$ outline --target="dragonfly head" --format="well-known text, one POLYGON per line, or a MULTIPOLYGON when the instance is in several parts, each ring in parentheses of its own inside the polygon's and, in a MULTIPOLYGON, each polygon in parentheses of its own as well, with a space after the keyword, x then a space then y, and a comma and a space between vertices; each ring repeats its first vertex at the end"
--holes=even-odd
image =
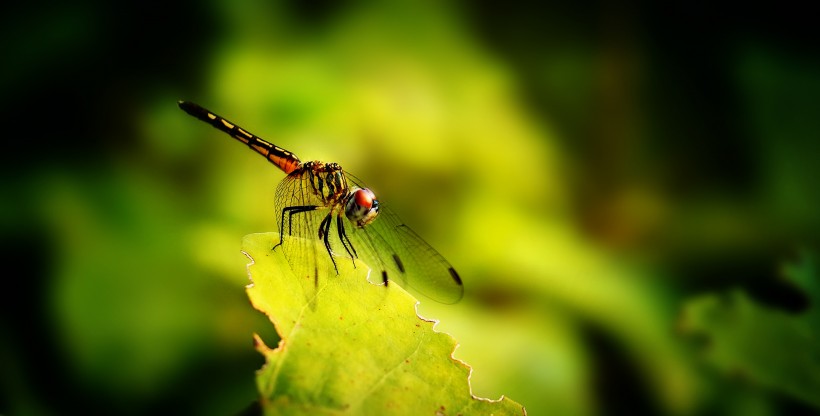
POLYGON ((379 210, 379 203, 374 194, 370 189, 364 188, 358 188, 352 192, 346 203, 345 214, 348 219, 358 227, 363 227, 369 224, 377 217, 379 210))

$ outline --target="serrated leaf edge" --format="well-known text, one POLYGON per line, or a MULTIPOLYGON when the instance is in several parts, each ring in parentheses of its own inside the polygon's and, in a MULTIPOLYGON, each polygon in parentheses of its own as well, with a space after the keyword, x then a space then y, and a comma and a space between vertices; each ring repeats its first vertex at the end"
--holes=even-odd
MULTIPOLYGON (((439 331, 436 328, 440 320, 423 317, 419 312, 420 300, 414 304, 415 314, 419 320, 426 322, 431 323, 433 332, 445 335, 454 341, 454 346, 449 355, 450 359, 468 370, 467 382, 470 395, 472 399, 490 403, 499 403, 505 399, 504 393, 497 399, 493 399, 481 397, 474 394, 471 379, 473 373, 473 369, 470 365, 454 356, 456 351, 460 345, 456 339, 450 334, 444 331, 439 331)), ((276 321, 266 314, 265 314, 274 325, 276 331, 280 338, 277 347, 271 349, 257 333, 252 334, 255 348, 265 357, 269 354, 275 353, 278 351, 283 354, 286 341, 276 321)), ((256 263, 252 256, 244 250, 239 251, 250 260, 246 265, 246 273, 248 277, 249 283, 245 286, 246 290, 252 288, 254 283, 250 268, 256 263)), ((267 360, 257 372, 258 373, 263 371, 268 364, 267 360)), ((521 405, 522 415, 527 416, 527 412, 525 407, 521 405)), ((319 295, 320 289, 314 296, 319 295)), ((462 411, 470 407, 470 406, 461 409, 462 411)), ((282 362, 283 358, 277 361, 282 362)))

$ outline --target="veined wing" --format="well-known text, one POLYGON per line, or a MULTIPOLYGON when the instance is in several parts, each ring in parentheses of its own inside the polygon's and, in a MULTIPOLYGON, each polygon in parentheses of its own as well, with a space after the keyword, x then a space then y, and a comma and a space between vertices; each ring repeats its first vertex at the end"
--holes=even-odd
MULTIPOLYGON (((355 227, 344 217, 343 206, 329 207, 314 193, 309 180, 297 171, 290 174, 277 186, 276 199, 277 222, 281 234, 295 238, 287 239, 277 249, 281 249, 296 276, 316 279, 336 276, 336 263, 359 258, 370 268, 369 281, 376 284, 392 281, 401 285, 406 289, 442 303, 450 304, 458 302, 463 295, 463 287, 459 276, 446 259, 401 221, 397 215, 380 203, 379 214, 373 222, 362 228, 355 227)), ((362 184, 347 174, 347 180, 353 185, 364 188, 362 184)))
MULTIPOLYGON (((324 236, 320 235, 320 230, 323 226, 323 222, 331 210, 312 190, 309 179, 299 171, 295 171, 283 179, 276 189, 275 202, 275 207, 277 230, 285 240, 274 249, 281 250, 296 276, 314 279, 316 282, 320 278, 336 275, 335 260, 329 256, 326 248, 321 247, 317 242, 325 241, 324 236)), ((337 249, 338 241, 334 234, 328 234, 327 242, 334 253, 337 249)))
MULTIPOLYGON (((354 228, 348 233, 360 259, 372 268, 369 279, 372 283, 382 282, 386 273, 387 279, 398 282, 406 289, 442 303, 451 304, 458 302, 463 297, 463 287, 460 277, 450 263, 431 246, 400 220, 396 214, 380 202, 379 214, 373 222, 363 228, 354 228)), ((348 180, 360 187, 364 187, 351 175, 347 175, 348 180)))

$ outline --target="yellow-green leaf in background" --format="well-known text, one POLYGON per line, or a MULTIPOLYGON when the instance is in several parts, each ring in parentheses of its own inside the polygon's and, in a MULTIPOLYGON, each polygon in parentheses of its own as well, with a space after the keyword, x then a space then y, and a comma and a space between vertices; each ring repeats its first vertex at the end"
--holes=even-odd
POLYGON ((809 308, 797 315, 759 304, 739 289, 724 297, 715 294, 705 295, 689 301, 684 310, 683 320, 684 330, 691 335, 703 336, 708 339, 706 354, 707 360, 724 373, 741 376, 750 382, 772 390, 787 394, 820 409, 820 341, 817 330, 820 326, 820 283, 817 272, 816 256, 804 254, 800 263, 786 267, 785 274, 790 281, 806 294, 809 300, 809 308))
POLYGON ((367 268, 363 263, 338 262, 340 274, 320 278, 316 283, 313 278, 296 278, 279 251, 270 249, 279 241, 278 233, 249 234, 243 241, 243 250, 251 260, 248 269, 251 280, 247 293, 254 307, 266 314, 274 324, 281 338, 278 347, 270 348, 257 336, 257 349, 266 357, 266 363, 257 375, 261 406, 265 414, 310 415, 341 414, 440 415, 517 415, 526 414, 522 406, 507 398, 488 400, 472 396, 468 380, 471 368, 451 357, 457 343, 451 336, 432 330, 436 322, 420 318, 416 311, 416 300, 395 284, 386 287, 369 283, 366 278, 367 268))

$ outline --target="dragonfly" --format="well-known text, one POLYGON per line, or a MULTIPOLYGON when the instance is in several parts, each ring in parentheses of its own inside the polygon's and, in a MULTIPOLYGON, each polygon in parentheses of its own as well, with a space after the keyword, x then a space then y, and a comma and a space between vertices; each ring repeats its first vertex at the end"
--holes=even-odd
POLYGON ((294 273, 303 277, 313 277, 315 283, 325 271, 339 273, 337 261, 352 260, 359 259, 370 267, 368 281, 386 286, 390 280, 396 280, 404 287, 438 302, 449 304, 457 303, 463 297, 463 285, 460 276, 447 260, 399 219, 397 215, 377 199, 375 194, 357 178, 344 170, 339 164, 316 161, 303 162, 293 153, 262 139, 230 121, 192 102, 178 101, 179 107, 190 115, 233 137, 264 157, 286 174, 275 190, 275 209, 280 237, 273 249, 280 248, 294 273))

